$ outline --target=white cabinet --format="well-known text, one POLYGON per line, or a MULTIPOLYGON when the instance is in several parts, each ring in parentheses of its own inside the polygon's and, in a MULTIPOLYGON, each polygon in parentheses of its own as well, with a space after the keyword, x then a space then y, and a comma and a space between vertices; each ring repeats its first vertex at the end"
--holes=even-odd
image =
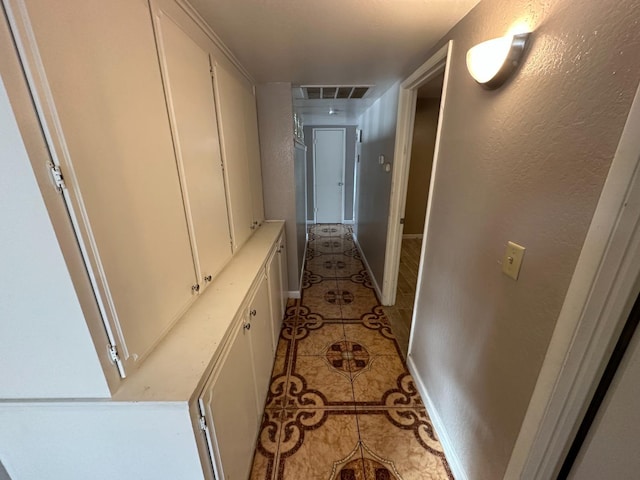
POLYGON ((271 339, 271 317, 269 303, 267 278, 261 273, 259 284, 247 309, 243 310, 240 322, 236 322, 227 347, 204 388, 199 400, 201 408, 206 417, 208 444, 214 458, 214 468, 217 480, 242 479, 248 478, 262 413, 269 385, 273 354, 271 339))
POLYGON ((192 302, 191 287, 196 281, 189 236, 181 193, 154 34, 148 3, 142 0, 116 0, 105 2, 94 0, 69 0, 53 8, 49 0, 6 0, 26 68, 30 73, 31 87, 47 136, 54 161, 61 165, 67 188, 65 192, 96 290, 110 330, 119 344, 120 356, 128 366, 146 355, 192 302))
POLYGON ((287 263, 286 252, 285 233, 283 232, 276 243, 266 266, 267 275, 269 282, 269 289, 272 329, 272 342, 274 350, 276 351, 282 323, 285 313, 287 297, 287 263))
POLYGON ((209 446, 214 458, 214 468, 217 480, 230 479, 246 479, 249 475, 250 464, 259 427, 259 417, 256 411, 256 396, 251 357, 250 332, 245 328, 248 324, 243 321, 237 325, 229 341, 229 347, 212 375, 199 400, 208 424, 207 434, 209 446))
POLYGON ((182 6, 171 0, 112 0, 68 0, 54 7, 48 0, 3 0, 34 100, 53 163, 60 167, 65 182, 64 197, 89 278, 96 302, 102 321, 98 353, 109 368, 108 342, 118 362, 120 378, 133 373, 196 299, 254 232, 264 218, 255 101, 251 84, 224 56, 211 38, 182 6), (215 90, 214 70, 219 72, 220 94, 215 90))
POLYGON ((263 411, 270 381, 270 376, 275 352, 272 342, 272 323, 268 285, 268 280, 264 275, 261 281, 250 306, 248 324, 250 327, 251 348, 254 372, 256 395, 256 410, 259 416, 263 411))

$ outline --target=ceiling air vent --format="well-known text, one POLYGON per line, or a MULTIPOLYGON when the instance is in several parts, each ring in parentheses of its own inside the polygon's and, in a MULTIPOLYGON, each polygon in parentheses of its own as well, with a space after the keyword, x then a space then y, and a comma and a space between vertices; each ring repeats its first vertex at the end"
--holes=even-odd
POLYGON ((300 86, 305 99, 311 99, 309 100, 320 99, 328 100, 339 99, 360 99, 364 97, 371 87, 372 86, 300 86))

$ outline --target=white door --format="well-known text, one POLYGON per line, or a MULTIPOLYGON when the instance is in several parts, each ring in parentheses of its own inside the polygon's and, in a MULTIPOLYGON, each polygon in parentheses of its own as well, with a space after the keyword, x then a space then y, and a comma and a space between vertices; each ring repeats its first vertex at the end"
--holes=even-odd
POLYGON ((316 202, 316 223, 341 223, 343 219, 343 213, 345 146, 345 129, 314 129, 314 161, 316 202))

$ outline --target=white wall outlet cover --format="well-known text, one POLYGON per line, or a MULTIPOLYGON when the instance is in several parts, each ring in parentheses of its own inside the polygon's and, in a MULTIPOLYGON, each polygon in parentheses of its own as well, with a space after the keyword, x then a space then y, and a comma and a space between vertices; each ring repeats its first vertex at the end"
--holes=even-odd
POLYGON ((516 281, 518 278, 525 250, 526 248, 513 242, 509 241, 506 248, 502 263, 502 272, 516 281))
POLYGON ((385 156, 382 154, 380 154, 378 158, 378 161, 380 165, 384 164, 385 160, 385 156))

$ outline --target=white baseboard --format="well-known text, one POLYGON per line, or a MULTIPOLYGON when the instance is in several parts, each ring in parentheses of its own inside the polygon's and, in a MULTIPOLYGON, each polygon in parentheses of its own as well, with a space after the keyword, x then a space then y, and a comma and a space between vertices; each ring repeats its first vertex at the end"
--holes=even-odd
POLYGON ((403 234, 402 237, 404 239, 421 239, 423 238, 423 234, 403 234))
POLYGON ((301 294, 300 290, 297 290, 293 291, 288 291, 287 294, 287 298, 299 299, 301 298, 301 294))
POLYGON ((455 480, 468 480, 469 478, 464 469, 445 426, 436 408, 428 394, 422 379, 419 376, 413 358, 409 352, 406 360, 408 369, 413 377, 416 387, 424 402, 428 414, 439 439, 455 480))
POLYGON ((343 220, 343 222, 342 223, 346 225, 353 225, 354 223, 354 221, 352 220, 343 220))
POLYGON ((382 293, 380 288, 374 276, 366 258, 361 247, 360 246, 354 231, 353 236, 354 243, 357 248, 359 252, 364 265, 368 272, 370 278, 373 284, 375 290, 379 300, 380 302, 382 298, 382 293))

